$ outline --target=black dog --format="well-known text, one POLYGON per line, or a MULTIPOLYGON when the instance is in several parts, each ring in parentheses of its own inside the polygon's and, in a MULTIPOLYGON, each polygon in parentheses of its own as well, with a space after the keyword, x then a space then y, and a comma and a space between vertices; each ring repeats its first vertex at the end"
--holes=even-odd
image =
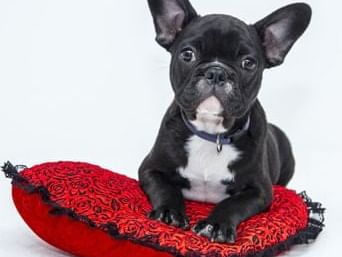
POLYGON ((215 242, 234 242, 236 237, 236 227, 244 220, 267 209, 272 200, 272 184, 287 185, 294 173, 294 160, 289 141, 283 132, 274 125, 267 123, 264 111, 257 97, 261 84, 264 69, 280 65, 295 42, 304 32, 310 22, 311 10, 308 5, 301 3, 293 4, 280 9, 253 25, 247 25, 235 17, 224 15, 215 15, 199 16, 188 0, 149 0, 149 6, 153 16, 157 36, 156 41, 171 53, 172 57, 170 72, 171 83, 176 97, 165 114, 155 145, 143 162, 139 170, 140 184, 150 201, 153 207, 150 217, 175 226, 187 228, 189 224, 185 213, 184 198, 199 201, 212 202, 217 204, 209 216, 195 225, 193 231, 215 242))

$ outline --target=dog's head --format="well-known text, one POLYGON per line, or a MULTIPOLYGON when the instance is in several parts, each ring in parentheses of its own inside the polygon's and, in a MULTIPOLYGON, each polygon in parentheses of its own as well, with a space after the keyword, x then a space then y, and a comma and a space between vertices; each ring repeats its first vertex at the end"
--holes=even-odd
POLYGON ((188 0, 148 0, 153 17, 157 36, 156 41, 171 53, 172 57, 170 72, 171 81, 177 103, 187 114, 195 116, 199 112, 211 112, 211 115, 216 115, 231 119, 235 119, 243 116, 255 101, 261 85, 262 76, 264 69, 280 65, 295 42, 303 33, 309 24, 311 16, 311 10, 309 6, 303 3, 297 3, 281 8, 253 25, 249 25, 234 17, 226 15, 213 15, 199 16, 188 0))

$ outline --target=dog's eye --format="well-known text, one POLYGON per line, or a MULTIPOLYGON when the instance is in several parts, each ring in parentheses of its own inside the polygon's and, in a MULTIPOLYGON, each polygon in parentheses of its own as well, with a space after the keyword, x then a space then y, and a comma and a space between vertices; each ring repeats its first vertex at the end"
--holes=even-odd
POLYGON ((256 61, 254 59, 250 58, 247 58, 243 60, 241 64, 241 65, 243 69, 251 71, 255 69, 257 65, 256 61))
POLYGON ((193 62, 197 59, 196 58, 194 51, 191 49, 187 48, 185 49, 181 52, 180 57, 184 62, 193 62))

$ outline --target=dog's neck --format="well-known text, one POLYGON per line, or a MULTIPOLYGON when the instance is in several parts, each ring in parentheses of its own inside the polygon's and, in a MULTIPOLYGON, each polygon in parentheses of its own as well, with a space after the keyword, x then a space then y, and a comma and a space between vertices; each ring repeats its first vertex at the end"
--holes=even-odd
POLYGON ((195 126, 197 130, 212 134, 218 134, 225 133, 229 130, 223 126, 224 117, 213 115, 209 113, 197 113, 196 115, 196 119, 191 121, 190 122, 195 126))
POLYGON ((211 115, 205 114, 197 114, 195 120, 189 120, 194 127, 199 131, 203 131, 210 134, 231 134, 238 130, 240 130, 247 122, 250 116, 249 112, 242 117, 243 118, 236 119, 232 118, 228 120, 220 116, 211 115))

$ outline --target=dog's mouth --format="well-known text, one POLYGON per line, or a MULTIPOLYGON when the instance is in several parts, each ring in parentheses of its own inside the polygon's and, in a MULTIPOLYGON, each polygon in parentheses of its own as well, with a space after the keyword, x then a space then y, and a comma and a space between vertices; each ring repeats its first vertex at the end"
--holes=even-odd
POLYGON ((200 103, 196 110, 196 114, 202 116, 209 117, 207 118, 214 117, 221 117, 223 113, 224 109, 221 103, 218 99, 218 98, 214 96, 210 96, 200 103))

